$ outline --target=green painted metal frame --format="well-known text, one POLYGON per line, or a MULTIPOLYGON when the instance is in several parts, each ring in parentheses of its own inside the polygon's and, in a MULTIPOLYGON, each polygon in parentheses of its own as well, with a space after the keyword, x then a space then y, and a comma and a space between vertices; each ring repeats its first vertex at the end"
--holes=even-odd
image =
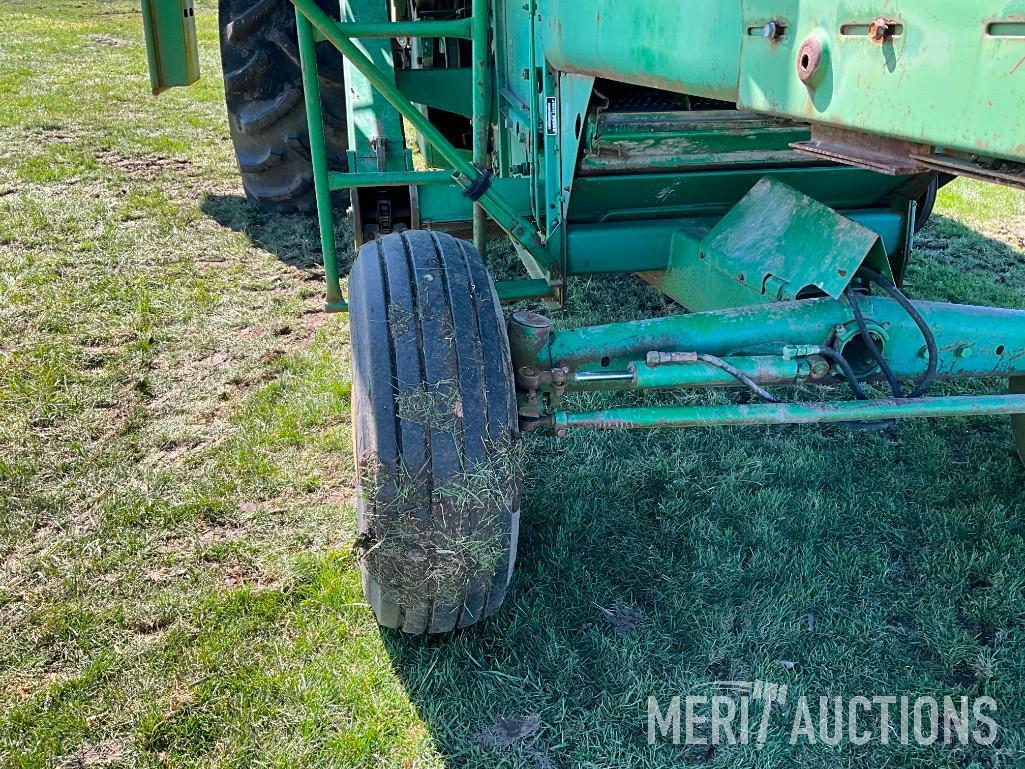
POLYGON ((194 4, 194 0, 142 0, 141 9, 146 45, 151 88, 153 94, 157 95, 170 88, 177 87, 186 87, 196 82, 200 76, 200 66, 194 4))
MULTIPOLYGON (((329 173, 323 130, 323 111, 317 71, 315 45, 317 38, 331 43, 392 107, 416 129, 453 170, 446 182, 435 172, 403 172, 392 174, 382 171, 375 182, 373 172, 354 175, 355 187, 367 186, 380 187, 427 183, 452 183, 470 191, 490 170, 484 167, 490 121, 491 74, 488 54, 489 0, 473 0, 471 18, 467 20, 473 49, 473 162, 467 162, 462 155, 385 73, 358 48, 352 38, 360 35, 376 37, 437 36, 441 22, 416 21, 405 23, 366 23, 333 21, 313 0, 291 0, 295 6, 308 120, 317 208, 327 283, 327 308, 334 312, 348 309, 340 287, 330 192, 346 186, 344 175, 329 173)), ((534 225, 516 211, 494 186, 486 186, 478 200, 474 201, 474 240, 483 249, 487 215, 498 224, 526 255, 540 266, 553 284, 562 278, 556 259, 549 251, 534 225)), ((460 34, 466 34, 465 24, 458 27, 460 34)))
MULTIPOLYGON (((415 185, 427 215, 472 222, 474 242, 483 253, 489 217, 505 231, 521 255, 532 279, 505 282, 499 286, 502 299, 546 299, 561 291, 564 276, 574 273, 671 269, 672 239, 697 231, 707 234, 766 173, 760 167, 712 172, 577 177, 574 159, 589 134, 580 132, 595 75, 620 76, 629 71, 628 82, 669 85, 653 75, 668 64, 657 46, 638 58, 636 52, 610 51, 603 61, 582 64, 594 39, 581 48, 579 34, 566 35, 557 18, 579 0, 530 0, 521 10, 530 21, 526 103, 510 86, 508 61, 491 62, 489 31, 493 25, 509 23, 509 4, 503 0, 472 0, 470 18, 447 21, 334 21, 311 0, 291 0, 296 9, 320 226, 328 285, 328 309, 345 310, 338 271, 330 191, 415 185), (314 46, 319 39, 329 41, 391 107, 415 128, 449 169, 432 171, 357 168, 348 174, 328 171, 314 46), (393 72, 380 69, 355 43, 356 38, 455 37, 471 41, 471 157, 454 147, 400 87, 393 72), (554 99, 558 103, 555 129, 542 130, 536 155, 545 166, 511 179, 513 150, 508 131, 500 132, 497 150, 499 176, 473 201, 459 195, 480 186, 491 172, 489 143, 497 104, 505 104, 507 123, 528 123, 527 137, 542 120, 541 105, 554 99), (647 252, 629 259, 600 246, 628 235, 643 241, 647 232, 647 252), (578 127, 572 142, 568 125, 575 118, 578 127), (540 7, 549 9, 542 24, 540 7)), ((560 373, 560 383, 541 388, 558 400, 562 391, 737 386, 715 367, 645 367, 645 355, 700 352, 725 357, 761 385, 829 380, 832 370, 806 351, 858 335, 847 300, 828 298, 704 312, 686 316, 546 333, 542 344, 513 344, 515 367, 560 373)), ((826 422, 1020 413, 1025 411, 1025 395, 962 398, 629 409, 579 414, 556 411, 543 418, 552 427, 628 428, 826 422)), ((911 177, 882 177, 855 169, 808 167, 808 160, 782 161, 772 172, 823 205, 868 225, 876 252, 894 254, 907 246, 914 209, 911 177)), ((921 303, 916 306, 936 330, 939 346, 938 374, 943 378, 1014 378, 1025 374, 1025 312, 921 303)), ((919 329, 893 300, 865 297, 863 311, 883 338, 889 363, 901 378, 919 377, 927 365, 919 329)), ((722 44, 740 18, 709 6, 711 13, 725 13, 729 23, 699 44, 725 57, 720 73, 740 64, 740 48, 722 44)), ((686 66, 682 73, 694 94, 731 99, 736 88, 686 66)), ((615 14, 624 8, 618 0, 588 0, 589 19, 595 3, 615 14)), ((722 137, 725 156, 731 151, 730 138, 722 137)), ((596 31, 596 39, 608 29, 607 20, 596 31)))

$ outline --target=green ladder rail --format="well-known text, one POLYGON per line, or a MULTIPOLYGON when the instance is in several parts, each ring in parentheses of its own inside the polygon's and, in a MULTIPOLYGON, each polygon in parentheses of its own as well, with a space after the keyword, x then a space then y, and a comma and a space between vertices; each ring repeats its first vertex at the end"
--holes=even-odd
POLYGON ((477 186, 473 209, 474 245, 483 253, 486 243, 486 219, 490 216, 549 276, 499 287, 499 296, 505 300, 550 297, 552 283, 561 279, 557 262, 532 223, 515 213, 514 207, 482 177, 489 173, 487 145, 490 127, 489 100, 492 74, 488 64, 489 0, 472 0, 471 18, 448 21, 376 22, 335 22, 312 0, 291 0, 295 8, 317 211, 325 270, 328 311, 345 311, 349 309, 340 285, 331 190, 427 184, 455 184, 467 191, 477 186), (318 40, 330 42, 437 152, 452 171, 406 171, 367 173, 341 173, 329 171, 315 47, 318 40), (443 134, 355 44, 354 39, 375 37, 456 37, 472 41, 472 79, 474 84, 472 113, 473 143, 472 162, 468 162, 443 134))

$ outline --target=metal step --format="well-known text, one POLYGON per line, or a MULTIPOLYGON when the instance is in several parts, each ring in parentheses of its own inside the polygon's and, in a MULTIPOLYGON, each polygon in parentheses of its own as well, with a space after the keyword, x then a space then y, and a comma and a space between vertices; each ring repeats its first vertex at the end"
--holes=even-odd
POLYGON ((808 125, 732 110, 640 111, 616 111, 599 109, 593 112, 588 120, 578 172, 580 176, 675 172, 679 171, 761 167, 787 167, 823 165, 823 161, 792 149, 791 144, 808 140, 810 136, 808 125))

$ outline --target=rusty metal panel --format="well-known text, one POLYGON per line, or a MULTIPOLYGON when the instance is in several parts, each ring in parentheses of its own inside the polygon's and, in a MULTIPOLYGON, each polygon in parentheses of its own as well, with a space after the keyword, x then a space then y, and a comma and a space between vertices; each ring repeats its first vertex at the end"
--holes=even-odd
POLYGON ((743 37, 738 100, 744 108, 865 132, 931 147, 1025 162, 1025 123, 1020 119, 1025 97, 1025 0, 910 0, 822 2, 818 0, 745 0, 743 7, 743 37))

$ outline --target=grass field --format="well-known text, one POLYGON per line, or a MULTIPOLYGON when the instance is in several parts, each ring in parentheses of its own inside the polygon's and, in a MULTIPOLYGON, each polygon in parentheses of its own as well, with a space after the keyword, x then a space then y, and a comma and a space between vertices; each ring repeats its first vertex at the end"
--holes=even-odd
MULTIPOLYGON (((905 424, 886 434, 851 433, 838 428, 740 429, 531 437, 526 448, 529 487, 517 577, 504 611, 482 627, 446 640, 411 640, 378 630, 362 598, 352 554, 354 481, 350 456, 347 328, 344 318, 323 316, 318 244, 313 220, 256 213, 243 205, 223 112, 213 2, 199 3, 204 80, 188 92, 149 97, 139 12, 131 1, 6 0, 0 57, 0 766, 634 767, 705 766, 1003 767, 1025 764, 1025 477, 1003 419, 905 424), (761 679, 789 685, 791 695, 988 695, 997 699, 1002 730, 995 747, 789 746, 786 708, 774 718, 767 745, 700 749, 647 744, 647 697, 701 692, 719 679, 761 679), (487 729, 515 718, 522 734, 507 748, 495 747, 487 729)), ((938 216, 920 238, 909 289, 913 296, 1025 308, 1025 194, 960 181, 942 192, 938 216)), ((674 312, 668 303, 635 278, 575 281, 561 324, 674 312)))

